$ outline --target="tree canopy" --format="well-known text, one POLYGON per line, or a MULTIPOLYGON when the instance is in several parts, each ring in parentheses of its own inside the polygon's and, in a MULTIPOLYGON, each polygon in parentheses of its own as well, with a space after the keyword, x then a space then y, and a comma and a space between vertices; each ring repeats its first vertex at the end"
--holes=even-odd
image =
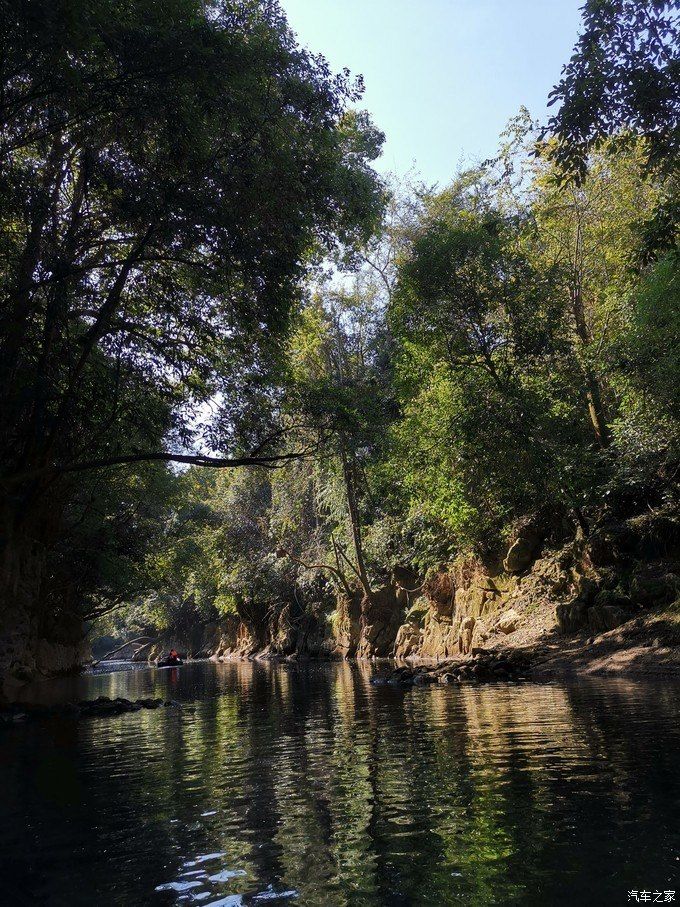
POLYGON ((177 0, 161 4, 147 0, 24 0, 3 5, 0 113, 0 345, 1 408, 0 477, 4 491, 3 540, 7 550, 27 533, 29 547, 60 531, 59 520, 48 531, 44 511, 66 512, 94 479, 77 477, 81 471, 112 464, 175 460, 205 464, 274 463, 293 454, 278 451, 282 344, 307 271, 339 246, 367 240, 379 216, 384 191, 370 166, 383 139, 366 115, 351 107, 361 97, 362 80, 332 73, 324 59, 299 48, 276 2, 177 0))
POLYGON ((94 617, 123 604, 138 622, 163 626, 235 612, 256 622, 281 609, 324 609, 335 600, 376 603, 397 572, 416 580, 462 553, 498 553, 519 526, 537 518, 554 538, 590 533, 602 516, 677 507, 680 419, 677 390, 678 332, 677 10, 670 3, 587 2, 580 42, 553 95, 560 108, 542 131, 523 109, 506 130, 498 157, 454 175, 444 189, 382 182, 371 168, 383 137, 358 105, 363 84, 299 47, 277 3, 254 0, 134 0, 26 0, 7 5, 3 36, 0 153, 0 336, 3 587, 9 600, 42 615, 94 617), (207 474, 201 467, 282 467, 207 474))
POLYGON ((560 105, 549 121, 546 132, 556 135, 558 142, 554 154, 562 169, 568 174, 582 178, 586 175, 588 154, 604 140, 627 131, 646 138, 652 159, 675 167, 680 149, 680 13, 676 3, 665 0, 587 0, 584 6, 582 31, 572 57, 563 69, 561 80, 551 93, 550 103, 560 105))

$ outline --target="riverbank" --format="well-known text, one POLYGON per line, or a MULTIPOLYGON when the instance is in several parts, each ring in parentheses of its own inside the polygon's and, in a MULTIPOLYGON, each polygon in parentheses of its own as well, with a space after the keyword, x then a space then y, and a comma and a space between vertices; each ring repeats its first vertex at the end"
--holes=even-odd
MULTIPOLYGON (((488 636, 486 647, 475 647, 468 653, 441 659, 413 656, 406 658, 342 658, 337 654, 316 655, 282 654, 264 650, 247 654, 231 653, 190 660, 187 666, 213 661, 226 664, 253 663, 281 663, 285 665, 348 661, 371 671, 374 682, 404 686, 437 684, 452 685, 470 685, 561 681, 608 677, 612 679, 659 680, 680 678, 680 615, 675 608, 661 608, 633 619, 614 629, 592 636, 586 631, 569 635, 563 635, 555 621, 554 610, 545 602, 508 634, 498 630, 488 636)), ((146 669, 155 667, 153 663, 117 660, 99 662, 95 668, 88 669, 81 678, 131 673, 143 676, 157 673, 146 669)), ((136 710, 126 702, 104 703, 102 698, 101 714, 112 715, 136 710)), ((17 705, 31 704, 31 696, 23 695, 29 690, 37 690, 34 683, 17 689, 17 705)), ((42 680, 40 701, 57 686, 69 679, 64 677, 59 681, 42 680)), ((86 706, 83 715, 98 714, 96 707, 86 706)), ((13 720, 16 710, 6 709, 6 720, 13 720)), ((79 716, 81 712, 73 707, 70 714, 79 716)), ((55 708, 63 712, 63 703, 55 708)))
POLYGON ((680 674, 680 528, 674 514, 656 513, 625 521, 604 521, 586 539, 581 534, 556 544, 534 523, 520 528, 497 557, 466 557, 432 570, 423 579, 406 570, 394 570, 390 583, 367 597, 339 597, 332 613, 315 612, 297 615, 286 605, 258 626, 235 614, 210 630, 211 638, 201 641, 213 659, 332 657, 368 659, 393 658, 399 663, 433 667, 462 664, 489 652, 508 657, 517 652, 529 662, 534 677, 600 674, 666 676, 680 674))
POLYGON ((565 680, 587 677, 654 678, 663 679, 680 678, 680 621, 676 611, 660 610, 655 613, 634 619, 613 630, 594 636, 582 632, 568 637, 535 627, 533 633, 526 631, 516 640, 498 641, 489 648, 477 648, 467 655, 439 662, 417 658, 409 659, 381 676, 386 681, 400 684, 457 683, 495 683, 507 681, 534 681, 565 680))
MULTIPOLYGON (((406 568, 394 568, 385 584, 368 595, 356 591, 313 603, 284 602, 263 612, 229 613, 219 618, 185 626, 182 631, 149 631, 155 640, 137 652, 138 664, 153 663, 172 647, 186 657, 227 661, 245 659, 392 659, 397 663, 437 668, 467 664, 487 652, 507 657, 519 651, 528 663, 534 678, 579 675, 680 676, 680 525, 674 512, 657 511, 624 521, 603 520, 587 537, 579 535, 559 539, 537 520, 519 527, 495 555, 460 557, 450 563, 437 565, 421 576, 406 568)), ((50 674, 65 673, 66 664, 31 669, 14 660, 7 675, 7 700, 12 702, 23 683, 50 674)), ((81 641, 79 664, 85 660, 81 641)))

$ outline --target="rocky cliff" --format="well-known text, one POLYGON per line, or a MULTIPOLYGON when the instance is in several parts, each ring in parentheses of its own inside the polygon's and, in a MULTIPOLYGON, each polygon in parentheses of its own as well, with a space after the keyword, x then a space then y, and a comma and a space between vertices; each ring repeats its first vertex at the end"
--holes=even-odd
MULTIPOLYGON (((601 641, 610 644, 618 627, 620 646, 648 646, 644 662, 649 665, 653 649, 673 648, 680 639, 680 523, 674 515, 656 512, 633 520, 603 523, 586 538, 579 535, 555 545, 533 525, 522 526, 498 556, 460 558, 453 563, 440 565, 423 578, 406 569, 395 569, 389 583, 367 595, 339 596, 334 608, 317 606, 309 610, 288 603, 255 618, 236 614, 177 633, 166 634, 142 656, 154 660, 171 646, 187 656, 216 659, 265 657, 286 658, 389 658, 436 663, 501 648, 568 653, 575 664, 582 655, 573 648, 574 639, 596 648, 601 641)), ((6 616, 0 659, 14 681, 72 670, 88 658, 78 627, 29 627, 20 614, 6 616)))
POLYGON ((66 619, 44 618, 29 614, 19 606, 5 605, 0 616, 0 700, 4 697, 11 699, 16 688, 26 681, 37 677, 68 673, 78 670, 89 658, 89 646, 84 639, 83 628, 79 621, 66 619))
POLYGON ((213 658, 282 656, 384 658, 438 662, 498 646, 539 647, 549 641, 559 646, 577 634, 592 639, 649 614, 651 610, 672 606, 680 598, 680 526, 675 517, 657 513, 648 517, 600 526, 587 539, 579 535, 559 545, 550 545, 533 525, 523 526, 498 557, 466 557, 431 571, 421 583, 410 571, 396 570, 390 583, 366 596, 340 597, 334 613, 298 614, 295 620, 287 606, 258 627, 235 616, 214 629, 212 641, 204 646, 213 658))

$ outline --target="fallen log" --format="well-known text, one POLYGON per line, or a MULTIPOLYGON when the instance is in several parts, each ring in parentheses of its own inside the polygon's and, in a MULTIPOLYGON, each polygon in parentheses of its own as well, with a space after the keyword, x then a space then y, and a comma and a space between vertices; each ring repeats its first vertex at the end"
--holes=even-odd
POLYGON ((142 636, 126 642, 120 646, 104 655, 99 659, 91 661, 91 666, 93 667, 121 651, 127 647, 139 642, 147 641, 145 645, 140 647, 140 649, 146 647, 146 645, 150 645, 159 639, 159 637, 153 637, 142 636))

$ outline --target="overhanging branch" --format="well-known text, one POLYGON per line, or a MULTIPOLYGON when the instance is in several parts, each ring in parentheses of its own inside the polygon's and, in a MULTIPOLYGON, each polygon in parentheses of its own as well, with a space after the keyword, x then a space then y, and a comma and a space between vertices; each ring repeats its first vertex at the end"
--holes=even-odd
POLYGON ((6 476, 0 479, 0 484, 9 486, 39 478, 53 478, 66 474, 90 471, 120 465, 126 465, 144 462, 172 462, 204 467, 221 469, 245 466, 269 468, 276 468, 284 465, 289 461, 301 459, 312 454, 314 450, 310 449, 280 454, 274 454, 266 456, 248 455, 242 457, 226 458, 164 452, 144 452, 90 460, 70 464, 42 467, 6 476))

